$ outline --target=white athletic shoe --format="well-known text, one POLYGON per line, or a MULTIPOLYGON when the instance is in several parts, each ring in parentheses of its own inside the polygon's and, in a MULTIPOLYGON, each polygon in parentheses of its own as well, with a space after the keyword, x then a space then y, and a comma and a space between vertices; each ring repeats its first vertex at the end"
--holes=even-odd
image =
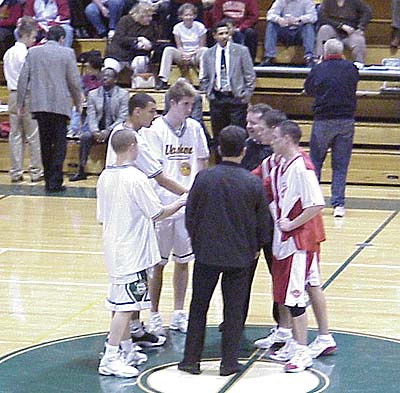
POLYGON ((269 358, 275 361, 278 361, 285 362, 291 359, 294 355, 296 351, 297 345, 296 341, 292 339, 289 339, 282 348, 274 352, 269 355, 269 358))
POLYGON ((309 352, 311 357, 314 359, 319 357, 320 356, 324 356, 329 355, 334 353, 337 349, 336 343, 334 339, 331 334, 330 336, 329 334, 328 339, 323 339, 318 335, 313 342, 308 345, 309 352))
POLYGON ((147 332, 157 336, 166 336, 166 333, 164 328, 163 327, 163 323, 160 315, 157 311, 157 313, 151 313, 148 325, 146 330, 147 332))
POLYGON ((344 217, 345 215, 345 208, 342 206, 336 206, 333 211, 333 216, 336 217, 344 217))
POLYGON ((134 349, 131 350, 131 351, 127 353, 123 353, 123 357, 126 364, 130 366, 137 366, 142 364, 146 362, 148 358, 146 354, 142 352, 140 352, 134 349))
POLYGON ((107 376, 113 375, 117 377, 124 378, 130 378, 135 377, 139 375, 139 371, 135 367, 127 365, 119 354, 114 356, 103 356, 100 362, 98 369, 99 374, 104 375, 109 375, 107 376))
POLYGON ((294 355, 285 365, 284 370, 285 372, 294 373, 301 372, 312 366, 313 362, 308 350, 308 348, 306 347, 300 346, 302 347, 297 347, 296 351, 294 355))
POLYGON ((278 328, 274 328, 276 329, 271 330, 271 332, 267 337, 259 339, 254 342, 255 347, 262 349, 268 349, 275 344, 280 343, 285 343, 292 338, 292 333, 291 331, 287 333, 285 331, 284 333, 278 328))
POLYGON ((172 317, 170 322, 169 329, 174 330, 180 331, 180 332, 185 334, 187 333, 188 325, 188 318, 186 313, 182 310, 175 310, 172 317))

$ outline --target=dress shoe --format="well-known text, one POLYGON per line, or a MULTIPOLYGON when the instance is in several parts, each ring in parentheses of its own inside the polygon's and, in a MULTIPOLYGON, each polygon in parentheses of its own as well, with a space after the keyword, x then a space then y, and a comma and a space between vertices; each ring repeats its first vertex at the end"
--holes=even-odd
POLYGON ((162 80, 159 78, 157 78, 155 86, 156 91, 157 90, 164 90, 168 89, 168 84, 167 82, 162 80))
POLYGON ((218 330, 219 332, 223 332, 224 330, 224 322, 221 322, 218 326, 218 330))
POLYGON ((46 188, 47 193, 57 193, 66 191, 66 186, 60 186, 58 187, 46 188))
POLYGON ((264 67, 265 66, 270 66, 274 64, 274 58, 270 57, 264 57, 264 58, 260 64, 260 66, 264 67))
POLYGON ((81 27, 80 29, 79 27, 79 30, 81 38, 86 39, 90 38, 90 36, 88 32, 85 27, 81 27))
POLYGON ((242 372, 245 368, 243 364, 237 363, 237 365, 232 367, 228 367, 221 365, 220 368, 220 376, 227 376, 238 373, 242 372))
POLYGON ((72 174, 69 178, 69 181, 72 182, 83 180, 85 180, 87 179, 87 175, 83 172, 79 171, 78 172, 73 175, 72 174))
POLYGON ((178 363, 178 370, 186 372, 190 374, 197 375, 201 374, 200 365, 200 363, 185 363, 182 362, 178 363))

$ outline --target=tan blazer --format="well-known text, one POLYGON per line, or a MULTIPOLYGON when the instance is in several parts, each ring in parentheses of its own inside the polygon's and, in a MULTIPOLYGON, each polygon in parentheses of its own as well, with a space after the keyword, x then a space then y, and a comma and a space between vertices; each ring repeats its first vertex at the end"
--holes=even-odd
POLYGON ((28 90, 31 90, 31 106, 26 109, 33 113, 38 112, 44 112, 60 114, 70 117, 71 113, 71 98, 75 106, 80 107, 81 97, 80 79, 77 67, 76 58, 72 49, 61 46, 57 41, 48 41, 43 45, 30 48, 18 81, 17 94, 17 104, 18 108, 22 107, 28 90))

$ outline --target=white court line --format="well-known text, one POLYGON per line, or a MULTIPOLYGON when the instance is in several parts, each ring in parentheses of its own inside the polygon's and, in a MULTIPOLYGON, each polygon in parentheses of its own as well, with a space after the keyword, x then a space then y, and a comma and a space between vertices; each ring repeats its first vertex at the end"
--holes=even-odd
POLYGON ((8 284, 13 283, 21 284, 38 285, 49 285, 64 286, 73 287, 71 286, 80 287, 90 287, 105 288, 107 287, 107 283, 103 284, 89 283, 70 282, 54 281, 42 281, 28 280, 24 280, 0 279, 0 283, 4 283, 8 284))
POLYGON ((1 253, 8 251, 17 252, 27 252, 46 253, 67 254, 75 254, 94 255, 103 255, 103 252, 90 251, 64 250, 40 249, 18 248, 17 248, 1 248, 1 253))
MULTIPOLYGON (((400 269, 400 265, 389 265, 369 264, 361 264, 355 263, 351 266, 353 267, 374 268, 395 269, 400 269)), ((337 266, 341 264, 340 262, 335 263, 323 262, 325 263, 320 263, 321 266, 325 265, 328 266, 337 266)))

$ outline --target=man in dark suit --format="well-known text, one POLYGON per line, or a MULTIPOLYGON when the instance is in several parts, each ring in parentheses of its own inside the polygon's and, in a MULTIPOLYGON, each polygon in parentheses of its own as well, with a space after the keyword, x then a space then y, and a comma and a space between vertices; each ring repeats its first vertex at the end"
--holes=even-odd
POLYGON ((214 141, 218 140, 220 130, 229 125, 235 125, 245 128, 246 124, 247 107, 254 90, 255 82, 255 73, 253 67, 253 63, 247 47, 231 42, 231 34, 229 26, 226 21, 222 21, 215 24, 212 31, 216 44, 205 52, 203 59, 203 77, 200 82, 202 90, 206 91, 206 95, 210 103, 210 115, 214 141))
POLYGON ((71 113, 71 95, 75 106, 79 109, 81 104, 80 78, 78 73, 75 55, 72 49, 62 46, 65 38, 65 30, 60 26, 54 26, 49 29, 48 40, 44 45, 31 48, 28 53, 25 63, 18 81, 17 94, 17 106, 19 114, 23 113, 24 100, 28 90, 32 91, 30 109, 27 108, 38 121, 45 181, 47 193, 64 191, 62 170, 66 152, 66 143, 67 123, 71 113))
POLYGON ((109 137, 115 126, 123 122, 128 117, 128 105, 129 95, 128 91, 116 85, 117 79, 117 73, 114 69, 106 68, 102 72, 102 86, 89 92, 88 98, 86 123, 82 128, 82 132, 80 137, 79 158, 79 168, 77 173, 70 177, 69 181, 77 181, 86 179, 87 177, 84 170, 90 151, 93 141, 100 143, 108 143, 109 137))
POLYGON ((271 224, 264 189, 260 180, 239 165, 243 157, 246 138, 245 130, 236 126, 229 126, 221 131, 219 148, 222 159, 221 163, 212 168, 201 171, 197 176, 188 197, 186 209, 186 226, 190 236, 195 257, 192 299, 190 307, 189 322, 185 346, 184 359, 178 364, 178 369, 193 374, 200 374, 200 362, 204 343, 207 309, 220 275, 222 273, 222 290, 224 302, 224 328, 222 332, 222 357, 219 375, 226 376, 242 371, 242 365, 238 363, 239 343, 244 325, 244 306, 247 296, 253 262, 261 247, 269 241, 269 228, 271 224))

